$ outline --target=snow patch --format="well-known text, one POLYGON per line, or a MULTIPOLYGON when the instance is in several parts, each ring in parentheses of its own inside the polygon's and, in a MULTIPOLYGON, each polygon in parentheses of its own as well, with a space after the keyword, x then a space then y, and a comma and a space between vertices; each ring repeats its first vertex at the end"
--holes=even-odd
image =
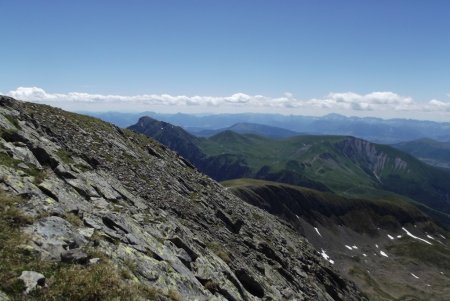
POLYGON ((334 264, 334 260, 330 259, 329 255, 327 255, 325 251, 322 249, 321 252, 322 250, 321 254, 324 259, 328 261, 332 264, 334 264))
POLYGON ((376 248, 379 248, 378 244, 375 244, 376 248))
POLYGON ((430 242, 426 240, 413 235, 414 234, 411 234, 408 230, 403 227, 402 230, 406 232, 407 235, 415 239, 420 240, 428 244, 432 245, 432 243, 430 243, 430 242))
POLYGON ((389 234, 387 236, 390 238, 388 239, 394 240, 394 237, 389 234))
POLYGON ((317 227, 314 227, 314 228, 318 235, 322 237, 322 236, 317 227))
POLYGON ((401 235, 397 235, 397 238, 401 238, 403 236, 401 235))
POLYGON ((367 255, 365 253, 361 254, 365 257, 367 257, 367 255))
POLYGON ((320 251, 322 251, 321 254, 324 259, 327 260, 329 259, 329 257, 323 249, 320 251))
POLYGON ((380 255, 384 256, 385 257, 389 257, 384 251, 380 251, 380 255))
POLYGON ((429 238, 433 240, 435 239, 431 236, 427 234, 427 238, 429 238))
POLYGON ((412 273, 410 273, 414 278, 419 279, 419 277, 412 273))
POLYGON ((347 245, 345 245, 346 248, 350 250, 352 250, 352 247, 351 247, 347 245))
POLYGON ((438 234, 444 239, 445 239, 447 238, 442 235, 443 234, 438 234))
POLYGON ((354 245, 351 247, 354 249, 358 249, 358 247, 354 245))

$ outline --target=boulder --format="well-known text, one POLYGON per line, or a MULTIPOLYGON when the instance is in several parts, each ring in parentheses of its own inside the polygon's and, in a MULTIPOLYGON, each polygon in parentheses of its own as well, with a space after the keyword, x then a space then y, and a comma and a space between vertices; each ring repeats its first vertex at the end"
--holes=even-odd
POLYGON ((62 262, 68 263, 87 264, 89 261, 89 256, 80 249, 73 249, 66 251, 62 252, 60 256, 62 262))
POLYGON ((42 252, 44 258, 59 260, 62 253, 67 250, 85 245, 87 241, 83 236, 73 229, 71 224, 62 218, 57 216, 51 216, 41 220, 25 230, 31 235, 32 240, 42 252))
POLYGON ((27 294, 33 290, 38 287, 44 287, 45 285, 45 277, 43 274, 33 271, 23 271, 20 276, 19 279, 23 281, 25 285, 26 288, 25 293, 27 294))

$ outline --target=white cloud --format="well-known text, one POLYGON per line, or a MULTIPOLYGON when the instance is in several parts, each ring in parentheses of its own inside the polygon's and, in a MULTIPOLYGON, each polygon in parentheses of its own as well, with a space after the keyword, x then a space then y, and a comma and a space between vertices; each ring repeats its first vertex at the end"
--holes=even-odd
POLYGON ((435 112, 441 114, 445 112, 450 112, 450 103, 434 99, 427 102, 418 102, 409 97, 390 92, 373 92, 366 94, 360 94, 352 92, 330 93, 324 97, 303 100, 295 97, 292 93, 286 92, 282 97, 269 97, 261 95, 250 95, 242 93, 237 93, 230 96, 191 96, 181 95, 175 96, 167 94, 147 94, 126 96, 122 95, 107 95, 78 92, 62 93, 50 93, 39 87, 20 87, 6 94, 15 98, 34 102, 83 105, 91 104, 128 106, 135 105, 140 107, 153 106, 209 107, 213 108, 222 107, 240 107, 249 110, 258 109, 262 111, 283 110, 287 111, 295 109, 303 111, 308 110, 318 110, 348 112, 376 112, 380 113, 405 112, 435 112))
POLYGON ((328 108, 337 108, 351 110, 362 111, 385 110, 391 110, 393 109, 398 111, 410 109, 414 102, 411 97, 404 97, 392 92, 374 92, 363 95, 351 92, 346 92, 344 93, 331 93, 323 99, 314 99, 309 102, 319 105, 325 106, 328 108))
POLYGON ((426 108, 428 111, 443 111, 450 112, 450 102, 445 102, 433 99, 434 100, 430 100, 427 105, 426 108))

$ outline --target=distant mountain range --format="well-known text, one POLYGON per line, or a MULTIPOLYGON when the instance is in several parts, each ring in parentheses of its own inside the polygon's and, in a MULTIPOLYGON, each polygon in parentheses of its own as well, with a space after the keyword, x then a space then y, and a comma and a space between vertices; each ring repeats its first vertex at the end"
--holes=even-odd
POLYGON ((198 137, 210 137, 222 132, 226 131, 230 131, 241 134, 253 134, 271 138, 286 138, 301 135, 301 133, 282 128, 265 125, 261 124, 241 122, 242 123, 237 123, 229 127, 220 129, 213 130, 209 130, 192 128, 187 129, 190 133, 198 137))
MULTIPOLYGON (((450 122, 443 123, 405 119, 391 119, 348 117, 336 114, 331 114, 321 117, 272 114, 254 114, 250 113, 238 114, 197 115, 181 114, 161 114, 152 112, 132 113, 126 113, 110 112, 104 113, 84 112, 84 113, 115 124, 120 127, 126 127, 135 124, 140 117, 147 116, 182 127, 193 134, 201 136, 213 135, 218 130, 222 130, 236 125, 249 124, 257 124, 286 130, 290 132, 283 132, 282 137, 296 133, 319 135, 348 135, 364 139, 373 142, 391 144, 424 138, 428 138, 443 142, 450 141, 450 122)), ((261 131, 253 133, 261 135, 261 131)), ((274 132, 268 131, 272 137, 274 132)))
POLYGON ((275 139, 249 134, 239 134, 228 130, 207 138, 195 137, 181 128, 144 116, 131 129, 156 139, 165 144, 193 163, 201 171, 219 181, 240 178, 255 178, 302 186, 324 191, 329 191, 352 197, 379 198, 397 198, 401 195, 424 205, 428 208, 450 214, 450 171, 438 169, 425 164, 408 154, 387 145, 374 144, 357 138, 346 136, 297 136, 284 139, 275 139))

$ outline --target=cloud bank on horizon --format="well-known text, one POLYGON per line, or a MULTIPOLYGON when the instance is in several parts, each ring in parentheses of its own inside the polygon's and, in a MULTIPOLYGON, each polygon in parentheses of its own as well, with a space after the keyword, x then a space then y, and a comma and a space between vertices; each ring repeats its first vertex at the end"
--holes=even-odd
POLYGON ((105 111, 113 109, 126 111, 135 110, 145 110, 168 107, 173 109, 168 111, 178 112, 189 111, 198 113, 207 110, 217 113, 228 112, 227 108, 231 107, 242 112, 273 112, 295 114, 307 112, 327 113, 332 112, 371 116, 385 116, 388 112, 390 117, 407 117, 416 116, 420 118, 422 114, 426 119, 445 120, 450 120, 450 102, 433 99, 426 102, 419 102, 409 97, 400 95, 393 92, 373 92, 366 94, 360 94, 352 92, 336 93, 330 93, 323 98, 299 99, 289 92, 280 97, 271 97, 260 95, 250 95, 242 93, 237 93, 230 96, 195 96, 160 94, 123 95, 95 94, 80 92, 58 93, 50 93, 39 87, 20 87, 5 94, 7 95, 22 100, 40 103, 52 104, 57 106, 79 110, 88 110, 92 109, 105 111))

